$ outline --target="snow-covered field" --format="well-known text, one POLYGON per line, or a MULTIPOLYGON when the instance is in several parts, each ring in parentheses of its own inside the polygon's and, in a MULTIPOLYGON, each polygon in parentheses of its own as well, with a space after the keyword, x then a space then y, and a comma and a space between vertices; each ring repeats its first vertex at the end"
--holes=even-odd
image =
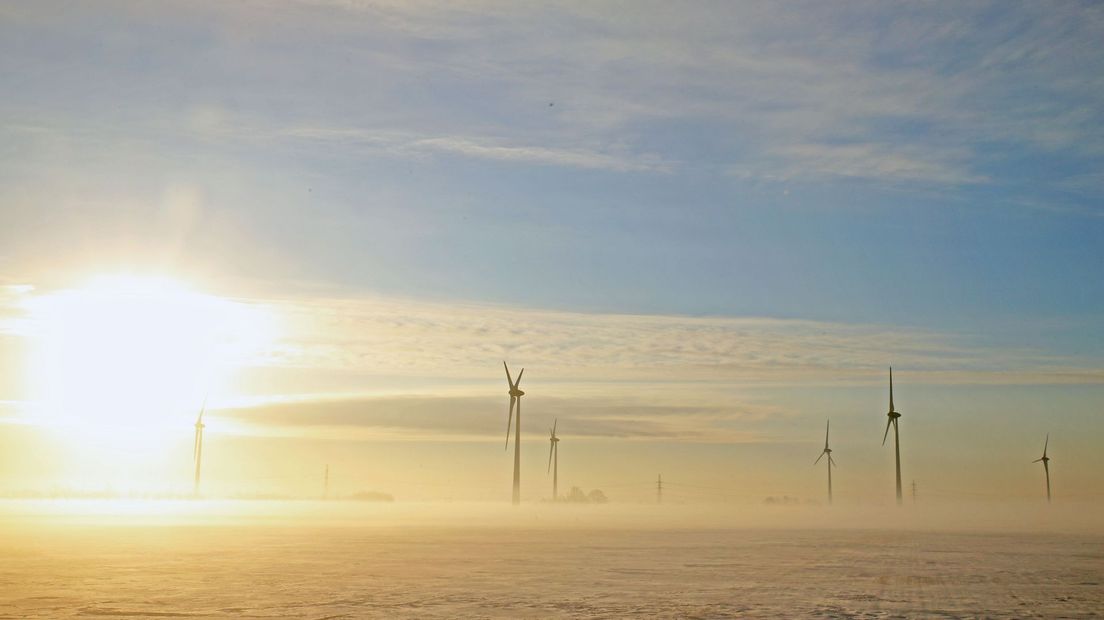
POLYGON ((347 618, 370 617, 749 617, 821 616, 832 617, 1099 617, 1104 610, 1104 536, 1083 532, 1043 533, 830 528, 679 526, 676 519, 632 523, 565 511, 550 517, 524 507, 517 514, 496 506, 503 518, 455 517, 447 504, 432 517, 406 518, 392 508, 366 509, 362 523, 330 522, 320 526, 316 518, 279 519, 253 514, 237 520, 168 517, 153 510, 128 519, 102 512, 93 519, 28 514, 0 518, 0 618, 151 617, 347 618))

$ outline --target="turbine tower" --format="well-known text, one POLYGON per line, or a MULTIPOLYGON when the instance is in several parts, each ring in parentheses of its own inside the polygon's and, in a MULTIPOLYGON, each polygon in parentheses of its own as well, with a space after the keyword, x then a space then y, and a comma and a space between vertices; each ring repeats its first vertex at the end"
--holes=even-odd
POLYGON ((836 465, 832 456, 832 451, 829 447, 829 440, 828 440, 830 424, 830 419, 826 426, 826 433, 824 449, 814 464, 815 465, 827 454, 828 484, 828 496, 829 504, 832 504, 833 500, 832 491, 832 484, 831 469, 836 465))
POLYGON ((559 420, 554 420, 554 425, 550 430, 550 440, 549 467, 553 475, 553 493, 552 497, 554 502, 558 500, 558 444, 560 440, 556 435, 556 428, 559 420))
POLYGON ((1048 504, 1051 500, 1051 489, 1049 477, 1049 458, 1047 455, 1047 449, 1049 441, 1049 434, 1047 434, 1044 446, 1044 451, 1042 457, 1033 461, 1034 463, 1041 462, 1043 463, 1046 475, 1047 495, 1048 504))
POLYGON ((524 367, 515 382, 512 378, 504 360, 504 366, 508 382, 510 399, 507 434, 506 435, 506 449, 508 449, 511 424, 513 423, 515 404, 517 409, 517 422, 515 426, 515 445, 514 458, 513 481, 512 503, 516 505, 520 503, 520 400, 525 393, 518 388, 524 372, 524 367))
POLYGON ((890 427, 894 429, 895 441, 896 479, 896 497, 898 505, 902 505, 902 491, 899 436, 898 425, 898 420, 901 416, 900 412, 895 411, 893 397, 892 367, 889 368, 889 379, 890 397, 888 417, 886 429, 883 439, 883 446, 884 446, 890 427))
POLYGON ((194 464, 194 481, 193 494, 198 496, 199 492, 201 471, 203 432, 205 425, 203 422, 203 417, 206 405, 206 398, 205 398, 195 424, 195 430, 193 456, 194 464))

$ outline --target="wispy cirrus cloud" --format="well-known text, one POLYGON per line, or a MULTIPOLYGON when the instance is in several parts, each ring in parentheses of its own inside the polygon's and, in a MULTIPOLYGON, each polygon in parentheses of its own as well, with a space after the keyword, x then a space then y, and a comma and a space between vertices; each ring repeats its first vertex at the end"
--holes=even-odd
MULTIPOLYGON (((798 412, 763 394, 791 389, 880 385, 890 363, 907 374, 909 384, 1104 384, 1104 366, 1099 361, 1049 355, 1038 351, 980 344, 961 334, 920 329, 757 317, 706 317, 588 313, 362 296, 279 300, 236 299, 231 303, 255 310, 270 318, 277 337, 246 361, 240 377, 241 397, 223 397, 211 406, 219 415, 244 425, 243 432, 286 433, 365 439, 491 440, 501 432, 504 413, 502 360, 526 370, 527 412, 538 429, 556 419, 569 421, 574 437, 703 442, 765 441, 769 422, 798 412)), ((10 307, 30 293, 25 287, 14 287, 10 307)), ((8 345, 19 345, 20 330, 10 330, 8 345)), ((5 408, 17 412, 33 402, 5 408)))
MULTIPOLYGON (((704 122, 736 158, 761 162, 753 171, 766 177, 818 181, 829 175, 950 185, 1001 181, 992 166, 1004 157, 1004 144, 1048 152, 1064 148, 1092 158, 1100 154, 1089 134, 1099 136, 1101 71, 1090 76, 1063 60, 1074 56, 1099 68, 1104 62, 1099 54, 1085 53, 1104 27, 1104 17, 1097 6, 1005 7, 987 2, 952 9, 935 5, 903 9, 848 2, 808 3, 757 7, 734 5, 707 11, 676 10, 660 4, 639 4, 632 20, 611 6, 567 4, 536 8, 496 2, 459 6, 435 3, 309 2, 310 6, 328 6, 355 20, 370 17, 391 33, 441 44, 449 53, 419 57, 405 68, 479 84, 495 96, 487 101, 520 131, 553 129, 562 140, 631 135, 657 145, 654 134, 669 134, 672 127, 704 122), (517 113, 556 99, 558 108, 541 121, 517 113)), ((664 141, 659 151, 665 159, 702 164, 676 141, 664 141)), ((642 140, 633 140, 628 148, 640 148, 642 140)))
MULTIPOLYGON (((159 48, 158 65, 194 78, 200 93, 166 102, 159 75, 117 76, 106 62, 100 80, 144 78, 147 88, 134 89, 126 125, 148 110, 171 120, 172 131, 195 129, 180 119, 196 109, 218 109, 321 142, 403 157, 436 153, 490 160, 624 172, 668 171, 679 165, 722 174, 734 168, 764 178, 816 182, 841 177, 950 186, 1018 181, 1019 175, 1005 168, 1010 147, 1038 157, 1059 152, 1086 162, 1101 158, 1100 97, 1104 60, 1094 46, 1104 28, 1101 7, 1081 5, 1007 7, 992 3, 900 7, 847 2, 801 2, 778 6, 729 5, 705 10, 676 9, 661 3, 638 3, 630 19, 614 5, 557 4, 313 1, 295 3, 225 4, 161 4, 159 10, 173 18, 154 22, 159 12, 115 6, 157 34, 165 24, 213 43, 202 50, 159 48), (240 75, 259 73, 246 90, 239 88, 240 75), (308 45, 312 54, 291 53, 308 45)), ((8 20, 27 29, 65 30, 32 9, 9 9, 8 20)), ((119 52, 113 39, 105 53, 119 52)))
MULTIPOLYGON (((246 432, 290 433, 295 436, 310 434, 354 440, 374 439, 464 441, 502 441, 505 418, 505 401, 502 397, 441 394, 437 395, 309 397, 271 401, 257 401, 248 406, 229 404, 211 412, 213 416, 247 426, 246 432)), ((740 402, 731 398, 710 403, 687 404, 647 401, 622 394, 611 397, 561 397, 538 394, 524 399, 527 423, 525 432, 543 435, 556 419, 572 438, 591 439, 623 439, 645 441, 736 442, 763 441, 764 435, 754 424, 770 416, 783 416, 791 413, 783 408, 760 403, 740 402)))
POLYGON ((672 165, 653 155, 619 152, 615 149, 604 151, 582 147, 559 147, 534 144, 518 144, 499 138, 471 135, 420 135, 352 128, 301 127, 279 132, 282 137, 315 142, 339 142, 364 149, 378 155, 421 157, 440 154, 508 162, 627 172, 669 172, 672 165))
POLYGON ((1037 351, 980 345, 964 334, 884 326, 752 317, 705 317, 564 312, 482 305, 449 304, 381 298, 324 299, 276 304, 272 310, 285 318, 288 332, 269 357, 273 365, 342 369, 394 375, 480 378, 502 358, 540 369, 545 380, 581 383, 611 381, 717 381, 742 384, 880 379, 884 366, 891 362, 938 381, 947 381, 953 372, 959 382, 1000 382, 1003 375, 1015 382, 1098 382, 1103 375, 1090 360, 1053 357, 1037 351))
POLYGON ((880 326, 750 317, 702 317, 594 314, 377 298, 329 299, 269 303, 269 310, 282 317, 284 333, 254 376, 312 376, 317 383, 298 383, 295 390, 278 378, 250 397, 221 403, 218 414, 253 427, 347 437, 389 439, 495 440, 505 420, 502 359, 526 370, 527 410, 537 429, 566 419, 577 437, 704 442, 764 441, 770 438, 769 423, 799 413, 764 395, 786 389, 882 385, 886 366, 892 364, 907 375, 909 385, 1000 384, 1104 384, 1104 368, 1098 362, 1051 356, 1037 351, 980 345, 961 334, 880 326))
POLYGON ((35 290, 34 286, 26 284, 4 283, 3 279, 0 279, 0 335, 17 332, 26 313, 25 309, 22 304, 35 290))
POLYGON ((891 145, 866 143, 862 144, 797 144, 776 149, 769 153, 775 158, 773 167, 758 163, 749 167, 734 167, 732 173, 739 177, 758 177, 779 180, 848 178, 903 182, 934 182, 958 185, 973 183, 983 183, 989 180, 985 176, 970 173, 963 164, 968 158, 967 154, 933 153, 928 150, 891 145))

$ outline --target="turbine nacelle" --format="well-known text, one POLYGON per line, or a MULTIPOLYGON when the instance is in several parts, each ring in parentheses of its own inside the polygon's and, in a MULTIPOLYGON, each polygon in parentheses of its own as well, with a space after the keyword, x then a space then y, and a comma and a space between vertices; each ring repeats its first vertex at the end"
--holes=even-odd
POLYGON ((831 456, 832 451, 829 447, 829 441, 830 419, 826 424, 825 444, 823 449, 814 464, 816 464, 826 455, 828 456, 829 466, 834 466, 835 464, 831 456))
MULTIPOLYGON (((508 448, 510 431, 513 423, 515 405, 518 411, 518 415, 520 420, 520 398, 526 393, 518 388, 524 372, 524 367, 521 371, 516 381, 512 377, 505 361, 503 363, 508 383, 509 390, 508 393, 510 397, 508 417, 508 423, 506 435, 506 448, 508 448)), ((516 430, 520 433, 520 427, 516 430)))
POLYGON ((887 414, 888 419, 887 424, 883 438, 883 445, 884 445, 888 436, 888 432, 891 427, 896 427, 897 421, 901 416, 901 413, 895 410, 893 392, 892 366, 889 369, 889 410, 887 414))
POLYGON ((827 456, 827 459, 830 466, 836 466, 834 459, 831 455, 833 451, 830 449, 826 449, 822 451, 822 452, 814 463, 814 465, 818 464, 823 457, 827 456))
POLYGON ((558 424, 558 419, 554 421, 554 425, 550 429, 550 449, 549 456, 548 471, 551 471, 553 460, 553 454, 558 452, 558 443, 560 440, 556 435, 556 428, 558 424))
POLYGON ((508 393, 513 398, 519 398, 525 394, 525 392, 519 389, 519 385, 525 370, 523 367, 516 381, 512 377, 505 361, 503 363, 507 378, 509 390, 508 393))
POLYGON ((887 418, 888 416, 885 432, 883 436, 883 446, 884 446, 888 437, 888 433, 891 427, 896 429, 898 424, 898 420, 901 416, 901 414, 897 412, 891 412, 887 414, 887 418))

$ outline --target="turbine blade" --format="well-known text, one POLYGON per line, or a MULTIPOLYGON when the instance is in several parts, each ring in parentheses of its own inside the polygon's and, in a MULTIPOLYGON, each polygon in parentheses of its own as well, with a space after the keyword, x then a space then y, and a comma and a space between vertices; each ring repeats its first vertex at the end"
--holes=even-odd
POLYGON ((825 449, 827 449, 829 444, 828 440, 829 436, 830 420, 828 420, 828 422, 826 426, 825 449))
POLYGON ((515 402, 518 398, 511 396, 509 407, 508 422, 508 426, 506 434, 506 443, 504 449, 508 449, 510 434, 512 423, 514 411, 515 402))
POLYGON ((1045 457, 1047 453, 1047 449, 1049 441, 1049 432, 1046 437, 1045 443, 1044 446, 1044 454, 1043 456, 1045 457))
POLYGON ((555 442, 550 440, 550 449, 549 454, 548 465, 546 473, 550 471, 552 460, 553 451, 555 447, 555 442))
POLYGON ((837 466, 836 463, 831 455, 829 455, 829 464, 834 467, 837 466))
POLYGON ((826 453, 827 452, 822 452, 818 458, 814 463, 814 465, 818 464, 821 459, 826 453))
POLYGON ((556 429, 558 422, 558 418, 557 418, 555 419, 554 420, 554 425, 552 431, 553 437, 555 434, 556 429))
POLYGON ((894 411, 893 390, 892 367, 889 368, 890 398, 890 412, 894 411))
POLYGON ((207 394, 203 396, 203 405, 200 409, 200 416, 197 418, 195 418, 195 424, 202 424, 204 411, 206 411, 206 399, 211 394, 207 394))
POLYGON ((887 422, 885 433, 883 437, 883 441, 882 445, 884 446, 887 438, 888 436, 888 432, 893 421, 892 417, 887 422))
POLYGON ((1042 461, 1042 458, 1040 458, 1033 461, 1031 462, 1033 463, 1037 463, 1042 461))
POLYGON ((513 384, 516 389, 520 383, 521 380, 525 370, 523 367, 520 372, 517 381, 513 384))
POLYGON ((503 363, 508 381, 508 382, 511 388, 515 387, 507 365, 505 361, 503 361, 503 363))

